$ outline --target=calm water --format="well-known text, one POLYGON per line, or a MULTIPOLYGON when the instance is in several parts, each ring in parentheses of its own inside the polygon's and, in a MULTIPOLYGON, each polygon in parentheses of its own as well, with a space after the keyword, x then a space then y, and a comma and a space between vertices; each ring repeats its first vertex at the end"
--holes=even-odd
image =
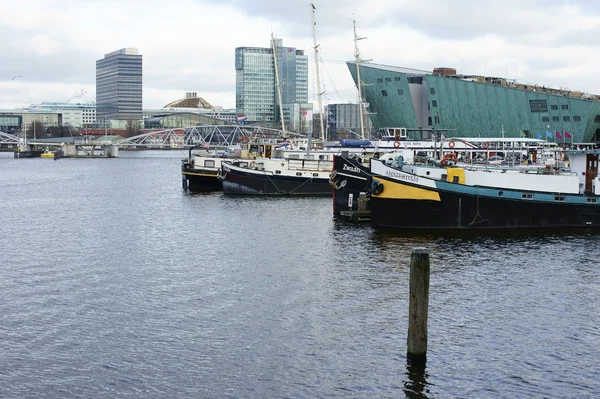
POLYGON ((119 159, 13 159, 0 152, 1 247, 0 254, 0 397, 5 398, 350 398, 600 398, 600 237, 595 235, 524 235, 487 238, 395 235, 334 222, 329 198, 230 198, 221 194, 193 195, 182 193, 179 168, 182 152, 121 152, 119 159), (429 247, 432 261, 428 362, 424 371, 406 369, 409 258, 413 247, 429 247))

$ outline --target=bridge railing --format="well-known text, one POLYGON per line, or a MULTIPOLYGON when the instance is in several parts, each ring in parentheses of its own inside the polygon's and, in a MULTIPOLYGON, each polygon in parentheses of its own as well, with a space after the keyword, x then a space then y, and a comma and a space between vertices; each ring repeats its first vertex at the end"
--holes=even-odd
POLYGON ((193 127, 168 129, 157 131, 147 132, 136 136, 116 141, 112 144, 122 147, 137 148, 137 147, 158 148, 187 148, 202 145, 206 143, 212 146, 228 146, 236 144, 245 137, 251 138, 272 138, 283 137, 285 133, 289 136, 304 136, 296 133, 284 132, 281 130, 249 125, 202 125, 193 127))

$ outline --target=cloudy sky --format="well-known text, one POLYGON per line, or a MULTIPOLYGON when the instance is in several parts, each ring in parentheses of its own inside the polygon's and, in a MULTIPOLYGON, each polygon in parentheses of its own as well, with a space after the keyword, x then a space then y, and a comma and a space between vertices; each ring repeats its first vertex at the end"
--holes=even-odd
MULTIPOLYGON (((306 50, 314 66, 310 3, 293 0, 71 0, 1 0, 0 6, 0 110, 45 101, 68 101, 83 94, 83 100, 95 101, 95 61, 109 52, 125 47, 138 47, 144 58, 144 108, 160 108, 172 100, 183 97, 185 91, 194 91, 214 105, 235 108, 234 48, 244 46, 268 47, 271 33, 283 39, 283 45, 306 50)), ((459 73, 504 76, 524 83, 567 88, 600 95, 600 0, 489 0, 485 1, 449 0, 315 0, 317 41, 320 51, 321 88, 324 92, 323 103, 356 102, 356 92, 345 62, 354 59, 352 20, 356 20, 357 34, 367 39, 358 41, 361 57, 376 63, 430 70, 437 66, 455 67, 459 73)), ((310 74, 310 100, 317 104, 314 67, 310 74)))

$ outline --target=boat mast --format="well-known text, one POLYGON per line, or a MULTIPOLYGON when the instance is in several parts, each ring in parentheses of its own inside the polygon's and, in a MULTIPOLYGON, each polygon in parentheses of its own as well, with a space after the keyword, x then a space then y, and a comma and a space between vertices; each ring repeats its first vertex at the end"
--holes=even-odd
POLYGON ((275 40, 272 32, 271 36, 271 40, 273 55, 275 75, 276 82, 276 86, 278 97, 280 115, 283 137, 287 137, 287 132, 286 132, 284 116, 282 102, 281 91, 281 87, 279 79, 278 63, 277 61, 275 40))
POLYGON ((362 92, 361 88, 362 84, 360 76, 360 56, 357 43, 359 39, 360 40, 364 39, 357 36, 356 31, 356 21, 353 19, 354 40, 355 48, 355 59, 357 75, 357 83, 359 99, 359 114, 361 133, 361 139, 365 140, 364 127, 363 104, 362 92))
POLYGON ((311 10, 313 39, 314 44, 315 62, 316 76, 317 84, 318 100, 319 114, 320 124, 321 138, 324 142, 325 140, 324 126, 323 119, 323 110, 321 98, 320 77, 319 67, 318 60, 318 46, 316 40, 316 31, 315 12, 316 8, 312 2, 311 5, 311 10))

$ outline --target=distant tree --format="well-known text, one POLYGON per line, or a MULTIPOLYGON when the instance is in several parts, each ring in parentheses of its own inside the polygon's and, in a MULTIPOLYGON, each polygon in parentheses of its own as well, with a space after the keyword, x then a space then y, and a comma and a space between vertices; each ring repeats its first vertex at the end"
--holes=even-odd
POLYGON ((127 120, 126 127, 126 137, 130 137, 138 135, 141 131, 139 121, 137 120, 127 120))
POLYGON ((26 130, 28 139, 29 138, 38 138, 45 137, 45 126, 43 122, 39 120, 33 120, 26 130))

